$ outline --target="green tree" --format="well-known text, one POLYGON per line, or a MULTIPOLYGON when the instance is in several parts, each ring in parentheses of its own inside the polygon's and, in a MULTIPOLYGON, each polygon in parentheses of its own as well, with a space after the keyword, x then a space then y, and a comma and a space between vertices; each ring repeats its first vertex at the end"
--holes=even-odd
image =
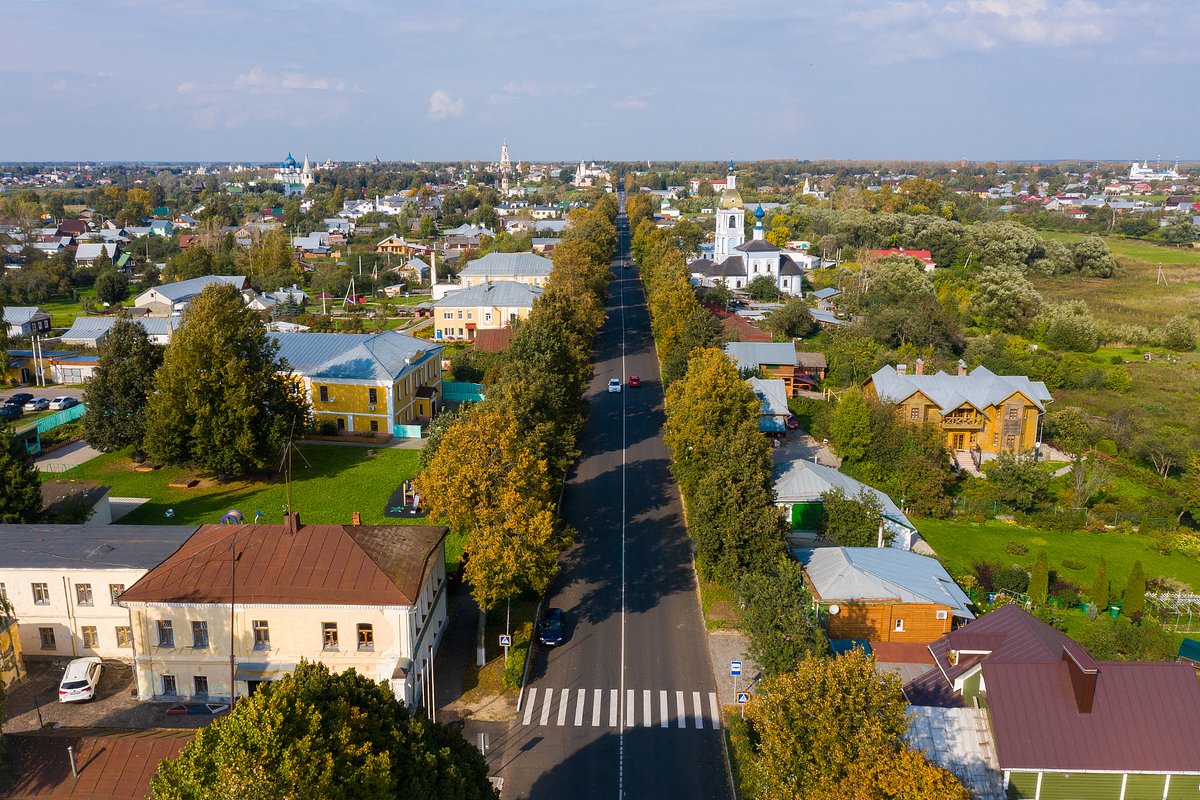
MULTIPOLYGON (((4 309, 3 303, 0 303, 0 382, 6 381, 9 363, 7 350, 8 346, 8 342, 7 325, 2 322, 4 309)), ((2 294, 4 286, 0 282, 0 294, 2 294)))
POLYGON ((1044 605, 1047 599, 1049 575, 1048 557, 1045 551, 1039 551, 1031 572, 1028 594, 1031 602, 1035 607, 1044 605))
POLYGON ((852 388, 843 393, 834 409, 830 429, 831 438, 834 450, 842 458, 854 461, 863 459, 872 443, 872 431, 869 406, 865 397, 859 389, 852 388))
POLYGON ((1075 270, 1085 276, 1107 278, 1113 277, 1119 272, 1119 268, 1107 245, 1102 239, 1093 236, 1084 239, 1076 243, 1071 247, 1071 251, 1075 270))
POLYGON ((1075 300, 1049 305, 1042 314, 1044 326, 1043 340, 1047 346, 1057 350, 1068 350, 1082 352, 1095 352, 1099 343, 1099 335, 1096 323, 1084 301, 1075 300))
POLYGON ((1196 324, 1187 316, 1181 314, 1171 318, 1165 327, 1163 333, 1163 346, 1179 351, 1190 351, 1195 349, 1197 336, 1196 324))
POLYGON ((95 289, 96 297, 102 302, 110 306, 117 306, 127 298, 129 291, 129 286, 126 278, 114 269, 109 268, 98 274, 95 283, 95 289))
POLYGON ((828 641, 812 606, 811 596, 805 585, 800 565, 787 557, 779 560, 773 573, 750 573, 739 582, 738 589, 744 609, 741 616, 740 627, 749 640, 749 655, 767 677, 791 671, 806 656, 820 657, 828 652, 828 641))
POLYGON ((729 304, 733 298, 733 294, 722 281, 712 287, 707 289, 704 294, 704 299, 705 303, 718 309, 725 310, 729 309, 729 304))
POLYGON ((99 358, 93 378, 86 384, 84 398, 89 410, 83 419, 84 438, 92 446, 104 452, 110 452, 130 446, 140 449, 145 436, 145 418, 147 404, 155 389, 155 374, 163 360, 163 348, 151 343, 143 327, 125 316, 120 316, 99 346, 99 358))
POLYGON ((1110 581, 1105 560, 1101 558, 1097 566, 1094 576, 1090 596, 1098 611, 1102 612, 1107 609, 1110 602, 1110 581))
POLYGON ((165 464, 193 464, 221 475, 241 475, 276 464, 280 450, 292 432, 307 428, 308 408, 295 379, 281 371, 287 367, 276 362, 277 344, 269 338, 261 319, 246 307, 237 288, 229 284, 211 285, 188 305, 180 328, 167 348, 163 363, 155 376, 156 391, 150 396, 146 413, 145 446, 150 457, 165 464))
POLYGON ((418 226, 417 233, 418 237, 425 239, 432 239, 438 235, 437 225, 435 217, 431 214, 426 214, 421 216, 418 226))
POLYGON ((1174 661, 1178 651, 1178 640, 1175 634, 1145 615, 1137 625, 1123 613, 1119 618, 1115 619, 1105 615, 1072 631, 1072 637, 1097 660, 1136 661, 1174 661))
POLYGON ((42 506, 39 476, 22 440, 14 435, 12 429, 6 425, 0 425, 0 523, 7 524, 32 523, 37 521, 41 513, 42 506))
POLYGON ((996 459, 987 465, 986 470, 989 484, 997 501, 1010 506, 1019 511, 1029 512, 1048 502, 1050 498, 1050 475, 1043 470, 1030 458, 1020 457, 1008 452, 1002 452, 996 459))
POLYGON ((450 800, 499 797, 488 783, 486 760, 457 731, 410 713, 382 682, 373 682, 351 670, 333 675, 325 665, 302 662, 291 676, 265 686, 251 697, 241 700, 233 711, 200 730, 176 758, 163 761, 151 781, 152 800, 219 800, 236 797, 251 800, 317 798, 333 800, 365 800, 404 797, 450 800))
POLYGON ((769 275, 760 275, 749 282, 746 288, 747 294, 754 299, 760 301, 772 301, 777 300, 781 297, 781 293, 777 285, 775 278, 769 275))
POLYGON ((971 298, 971 311, 985 327, 1006 331, 1022 331, 1040 310, 1042 298, 1018 267, 989 266, 984 268, 977 277, 978 288, 971 298))
MULTIPOLYGON (((822 505, 821 536, 842 547, 875 547, 878 543, 880 529, 884 522, 882 503, 877 496, 864 487, 854 496, 848 496, 841 487, 834 487, 820 494, 822 505)), ((883 541, 885 545, 889 544, 894 535, 884 526, 883 541)))
POLYGON ((1140 559, 1133 564, 1123 597, 1123 612, 1136 620, 1144 613, 1146 601, 1146 578, 1140 559))
POLYGON ((809 312, 809 307, 804 299, 797 297, 792 297, 781 307, 770 313, 762 323, 762 327, 771 333, 776 341, 789 341, 794 338, 807 336, 813 333, 818 329, 818 325, 809 312))

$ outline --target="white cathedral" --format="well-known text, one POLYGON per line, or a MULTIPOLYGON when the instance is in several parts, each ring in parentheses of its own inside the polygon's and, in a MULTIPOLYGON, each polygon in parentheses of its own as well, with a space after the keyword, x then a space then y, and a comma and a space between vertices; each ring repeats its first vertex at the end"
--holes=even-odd
POLYGON ((299 166, 290 151, 276 173, 275 180, 283 184, 285 191, 285 195, 302 194, 307 187, 315 182, 315 174, 306 152, 303 165, 299 166))
POLYGON ((722 282, 730 290, 745 289, 755 278, 766 276, 771 277, 783 295, 802 296, 803 271, 790 255, 766 240, 763 222, 764 212, 760 204, 754 213, 756 221, 751 242, 745 241, 745 206, 736 187, 735 167, 731 160, 725 188, 717 206, 712 258, 700 258, 689 263, 689 273, 702 284, 712 286, 722 282))

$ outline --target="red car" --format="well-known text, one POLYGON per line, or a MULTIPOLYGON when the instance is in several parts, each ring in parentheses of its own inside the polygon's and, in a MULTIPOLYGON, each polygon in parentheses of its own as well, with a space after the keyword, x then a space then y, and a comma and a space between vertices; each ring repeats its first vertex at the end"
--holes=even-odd
POLYGON ((785 421, 785 427, 789 430, 795 430, 799 428, 799 423, 797 418, 793 415, 789 415, 785 421))
POLYGON ((631 388, 639 388, 641 385, 641 381, 639 376, 634 375, 630 375, 627 381, 627 386, 631 388))

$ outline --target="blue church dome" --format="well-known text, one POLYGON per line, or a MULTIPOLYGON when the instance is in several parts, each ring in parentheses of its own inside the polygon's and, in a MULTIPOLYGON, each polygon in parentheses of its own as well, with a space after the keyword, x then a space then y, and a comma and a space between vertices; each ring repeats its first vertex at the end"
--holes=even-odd
POLYGON ((290 152, 281 164, 281 168, 295 168, 297 165, 297 163, 290 152))
POLYGON ((734 162, 731 157, 728 167, 728 168, 731 173, 735 171, 735 166, 734 162))
POLYGON ((757 207, 753 215, 760 221, 764 218, 764 211, 760 203, 757 207))

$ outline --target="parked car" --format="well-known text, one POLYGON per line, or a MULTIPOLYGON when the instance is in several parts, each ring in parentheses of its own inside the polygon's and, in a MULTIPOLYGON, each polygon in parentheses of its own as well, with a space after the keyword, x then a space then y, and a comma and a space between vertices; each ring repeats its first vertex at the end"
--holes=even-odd
POLYGON ((17 405, 4 404, 3 406, 0 406, 0 421, 9 422, 20 418, 24 415, 21 406, 17 405))
POLYGON ((45 398, 33 398, 25 403, 22 410, 29 412, 45 411, 49 408, 50 402, 45 398))
POLYGON ((785 427, 789 430, 795 430, 799 428, 799 423, 797 418, 793 415, 789 415, 785 421, 785 427))
POLYGON ((61 396, 52 399, 49 404, 49 409, 54 411, 67 409, 80 404, 76 398, 69 396, 61 396))
POLYGON ((59 687, 59 699, 62 703, 89 700, 93 698, 99 683, 102 670, 102 660, 98 657, 85 657, 72 660, 67 666, 59 687))
POLYGON ((9 397, 5 402, 6 405, 22 406, 33 398, 33 394, 24 392, 15 394, 9 397))
POLYGON ((639 376, 635 375, 630 375, 627 381, 627 385, 631 388, 639 388, 641 385, 641 381, 639 376))
POLYGON ((548 608, 543 618, 539 630, 538 640, 542 645, 553 646, 561 644, 564 640, 564 613, 562 609, 556 608, 548 608))
POLYGON ((620 393, 622 390, 622 384, 620 378, 612 378, 608 383, 608 393, 620 393))

